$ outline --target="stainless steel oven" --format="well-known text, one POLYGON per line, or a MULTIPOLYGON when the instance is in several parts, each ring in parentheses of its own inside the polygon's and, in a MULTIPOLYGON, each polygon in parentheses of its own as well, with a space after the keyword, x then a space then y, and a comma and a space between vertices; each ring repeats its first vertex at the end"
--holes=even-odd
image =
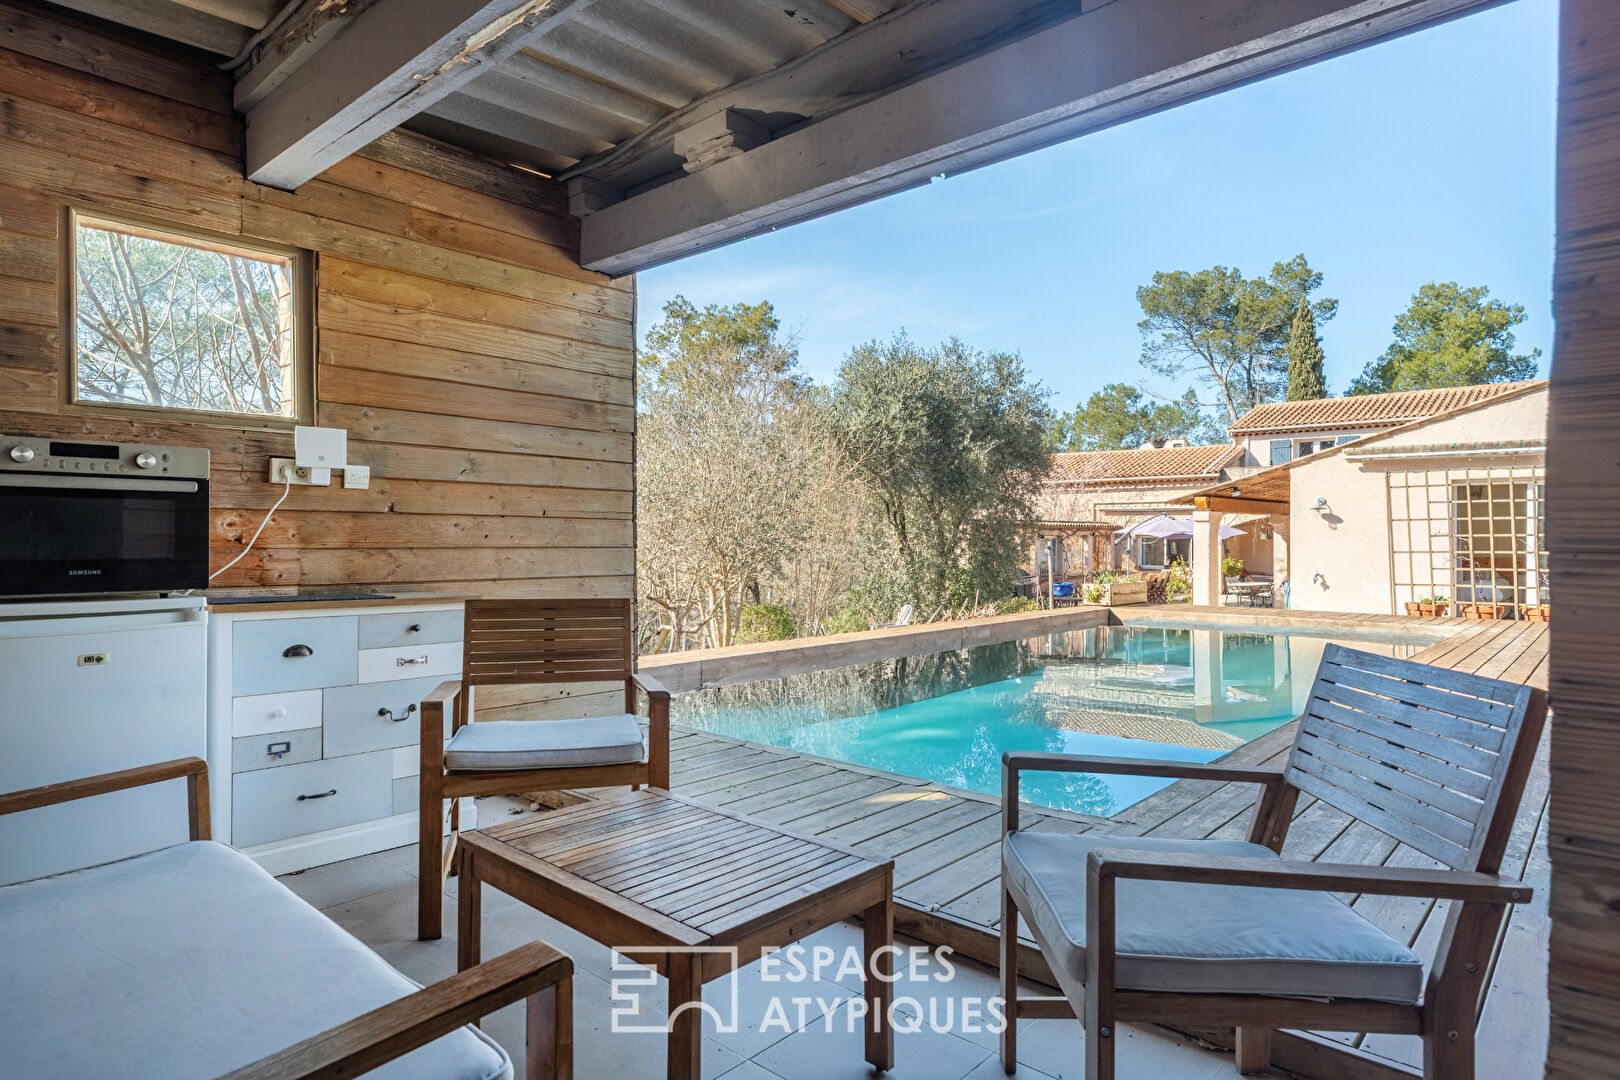
POLYGON ((94 593, 163 592, 206 587, 208 574, 209 500, 209 452, 203 448, 58 440, 0 435, 0 596, 9 597, 94 593))

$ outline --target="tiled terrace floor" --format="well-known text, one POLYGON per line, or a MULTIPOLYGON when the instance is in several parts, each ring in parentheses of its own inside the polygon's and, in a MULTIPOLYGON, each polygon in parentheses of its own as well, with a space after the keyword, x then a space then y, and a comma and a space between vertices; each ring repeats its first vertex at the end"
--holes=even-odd
MULTIPOLYGON (((759 962, 739 972, 740 1031, 717 1034, 705 1019, 704 1080, 860 1080, 874 1075, 864 1061, 858 1020, 852 1030, 846 1002, 861 995, 858 975, 838 973, 835 960, 818 980, 765 982, 759 962), (793 1032, 776 1023, 763 1025, 771 997, 779 998, 793 1032), (804 1024, 798 1024, 799 999, 807 999, 804 1024)), ((444 939, 423 944, 415 938, 416 849, 406 847, 313 869, 279 879, 410 977, 428 984, 455 973, 455 918, 447 917, 444 939)), ((534 939, 545 940, 567 951, 575 960, 576 1074, 579 1080, 659 1080, 666 1075, 663 1036, 613 1032, 610 951, 548 917, 486 886, 483 904, 483 955, 489 958, 534 939)), ((896 1036, 896 1080, 998 1080, 1004 1076, 996 1054, 996 1036, 987 1030, 963 1030, 961 1001, 987 999, 998 993, 993 972, 970 961, 952 957, 955 972, 949 982, 902 978, 896 998, 913 997, 922 1007, 923 1030, 896 1036), (950 1030, 935 1031, 927 1024, 929 1010, 950 1030)), ((1119 1060, 1124 1080, 1200 1080, 1235 1077, 1229 1054, 1209 1050, 1162 1031, 1126 1027, 1119 1060)), ((1057 1080, 1081 1077, 1080 1048, 1083 1037, 1078 1021, 1040 1020, 1020 1023, 1020 1079, 1057 1080)), ((520 1059, 523 1035, 522 1006, 511 1006, 485 1020, 484 1030, 520 1059)), ((858 925, 838 924, 807 939, 806 947, 829 946, 837 959, 862 942, 858 925)), ((730 998, 730 984, 724 980, 706 986, 705 999, 719 1007, 730 998)), ((520 805, 490 798, 480 803, 480 815, 520 805)), ((654 991, 649 1017, 662 1020, 663 984, 654 991)))

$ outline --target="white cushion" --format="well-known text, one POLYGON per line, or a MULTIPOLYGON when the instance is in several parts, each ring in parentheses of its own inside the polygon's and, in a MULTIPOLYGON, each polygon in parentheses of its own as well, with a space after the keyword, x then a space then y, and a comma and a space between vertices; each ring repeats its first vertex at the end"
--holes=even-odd
POLYGON ((445 768, 454 771, 492 771, 596 766, 636 763, 644 760, 645 750, 641 729, 634 714, 622 714, 603 717, 532 721, 490 721, 466 723, 448 742, 445 752, 445 768))
MULTIPOLYGON (((5 975, 0 984, 0 1071, 15 1077, 215 1078, 420 989, 238 851, 219 843, 191 842, 100 866, 0 888, 0 929, 5 975)), ((510 1061, 498 1045, 471 1027, 458 1029, 366 1075, 391 1080, 489 1080, 513 1075, 510 1061)))
MULTIPOLYGON (((1116 983, 1121 989, 1367 999, 1406 1004, 1418 1001, 1423 981, 1421 958, 1328 892, 1121 879, 1116 884, 1116 983)), ((1019 831, 1003 841, 1003 873, 1030 901, 1024 913, 1057 955, 1047 957, 1083 983, 1085 973, 1085 898, 1087 857, 1093 848, 1278 859, 1268 848, 1239 841, 1126 837, 1098 834, 1070 835, 1019 831)))

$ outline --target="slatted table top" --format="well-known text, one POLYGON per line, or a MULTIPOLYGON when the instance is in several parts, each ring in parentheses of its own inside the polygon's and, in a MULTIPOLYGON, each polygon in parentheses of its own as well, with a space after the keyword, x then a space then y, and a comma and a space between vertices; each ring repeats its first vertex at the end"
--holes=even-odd
POLYGON ((630 791, 462 836, 483 866, 495 859, 556 889, 574 903, 584 903, 636 923, 673 943, 700 945, 742 940, 766 925, 782 924, 783 912, 810 911, 832 898, 887 890, 894 861, 801 834, 656 789, 630 791))

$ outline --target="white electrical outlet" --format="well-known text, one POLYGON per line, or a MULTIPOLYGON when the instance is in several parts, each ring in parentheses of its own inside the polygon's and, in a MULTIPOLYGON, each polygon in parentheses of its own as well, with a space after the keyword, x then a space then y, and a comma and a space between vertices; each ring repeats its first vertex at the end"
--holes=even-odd
POLYGON ((367 466, 348 464, 343 470, 343 487, 347 489, 365 489, 369 488, 371 469, 367 466))
POLYGON ((330 470, 318 470, 296 465, 292 458, 271 457, 270 462, 269 478, 271 483, 280 485, 287 483, 289 469, 292 476, 292 484, 296 486, 328 486, 330 482, 330 470), (324 480, 317 479, 317 474, 323 472, 327 475, 324 480))

